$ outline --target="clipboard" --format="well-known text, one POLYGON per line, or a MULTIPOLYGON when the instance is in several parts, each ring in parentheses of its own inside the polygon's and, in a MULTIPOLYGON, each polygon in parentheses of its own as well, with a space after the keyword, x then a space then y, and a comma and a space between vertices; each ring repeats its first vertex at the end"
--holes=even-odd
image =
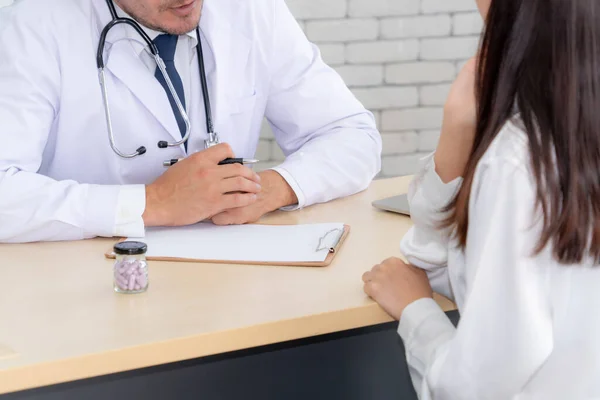
MULTIPOLYGON (((330 265, 341 250, 344 243, 350 232, 350 226, 343 223, 343 229, 341 233, 338 237, 333 239, 333 242, 323 243, 328 252, 324 261, 296 261, 255 261, 219 259, 192 257, 157 256, 147 255, 147 261, 185 262, 190 263, 230 264, 241 265, 281 266, 300 267, 326 267, 330 265)), ((108 259, 115 259, 116 256, 111 246, 104 255, 108 259)), ((325 242, 327 234, 332 232, 328 232, 321 238, 320 242, 325 242)), ((117 243, 122 242, 128 239, 122 238, 117 241, 117 243)))

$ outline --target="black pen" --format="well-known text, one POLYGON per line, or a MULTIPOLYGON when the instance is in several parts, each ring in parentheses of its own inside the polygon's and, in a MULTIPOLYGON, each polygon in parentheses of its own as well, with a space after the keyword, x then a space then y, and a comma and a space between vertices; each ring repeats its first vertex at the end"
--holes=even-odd
MULTIPOLYGON (((255 164, 259 162, 259 160, 254 159, 232 158, 228 158, 224 160, 219 162, 218 165, 243 164, 241 165, 251 164, 255 164)), ((173 159, 165 161, 163 164, 164 167, 169 167, 174 165, 178 162, 184 160, 181 158, 179 159, 173 159)))

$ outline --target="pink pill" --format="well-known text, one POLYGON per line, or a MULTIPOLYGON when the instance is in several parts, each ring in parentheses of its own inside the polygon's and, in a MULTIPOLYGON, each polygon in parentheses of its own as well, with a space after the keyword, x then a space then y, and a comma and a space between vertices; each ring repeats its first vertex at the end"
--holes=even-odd
POLYGON ((128 290, 133 290, 135 286, 135 276, 131 276, 129 277, 128 286, 128 290))
POLYGON ((142 276, 138 276, 137 281, 138 284, 143 288, 145 288, 147 285, 147 279, 145 275, 140 275, 142 276))
POLYGON ((124 278, 120 277, 116 279, 117 284, 121 289, 126 290, 127 290, 128 286, 128 282, 124 278))
POLYGON ((134 288, 137 292, 137 290, 141 290, 141 289, 140 285, 135 285, 135 288, 134 288))

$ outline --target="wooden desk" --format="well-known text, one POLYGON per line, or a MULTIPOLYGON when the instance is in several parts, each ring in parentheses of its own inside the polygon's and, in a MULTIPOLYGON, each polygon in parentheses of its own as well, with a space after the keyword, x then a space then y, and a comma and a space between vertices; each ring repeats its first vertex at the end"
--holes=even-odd
MULTIPOLYGON (((351 232, 335 262, 328 268, 265 267, 152 262, 150 268, 150 287, 147 293, 139 295, 119 295, 112 291, 111 270, 112 262, 103 258, 104 251, 114 243, 114 239, 98 239, 80 242, 15 245, 0 245, 0 394, 218 354, 379 324, 392 320, 362 292, 361 274, 386 257, 399 255, 399 241, 411 224, 409 218, 376 210, 370 205, 373 200, 402 193, 407 190, 408 178, 374 181, 370 190, 348 198, 290 213, 279 212, 265 218, 264 223, 283 224, 330 222, 343 222, 351 225, 351 232)), ((453 309, 453 304, 439 297, 439 302, 445 310, 453 309)))

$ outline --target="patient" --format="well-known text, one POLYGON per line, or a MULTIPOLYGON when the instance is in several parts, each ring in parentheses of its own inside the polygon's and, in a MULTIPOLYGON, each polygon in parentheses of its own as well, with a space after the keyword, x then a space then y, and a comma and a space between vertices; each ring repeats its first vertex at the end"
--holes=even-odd
POLYGON ((402 240, 401 251, 410 264, 392 257, 363 275, 364 291, 400 322, 398 332, 406 346, 406 355, 415 389, 421 399, 600 399, 600 175, 600 0, 480 0, 478 5, 487 22, 478 57, 465 65, 453 86, 446 105, 440 142, 435 154, 423 160, 423 166, 411 185, 409 195, 414 226, 402 240), (457 330, 432 298, 432 290, 453 299, 462 315, 457 330))

